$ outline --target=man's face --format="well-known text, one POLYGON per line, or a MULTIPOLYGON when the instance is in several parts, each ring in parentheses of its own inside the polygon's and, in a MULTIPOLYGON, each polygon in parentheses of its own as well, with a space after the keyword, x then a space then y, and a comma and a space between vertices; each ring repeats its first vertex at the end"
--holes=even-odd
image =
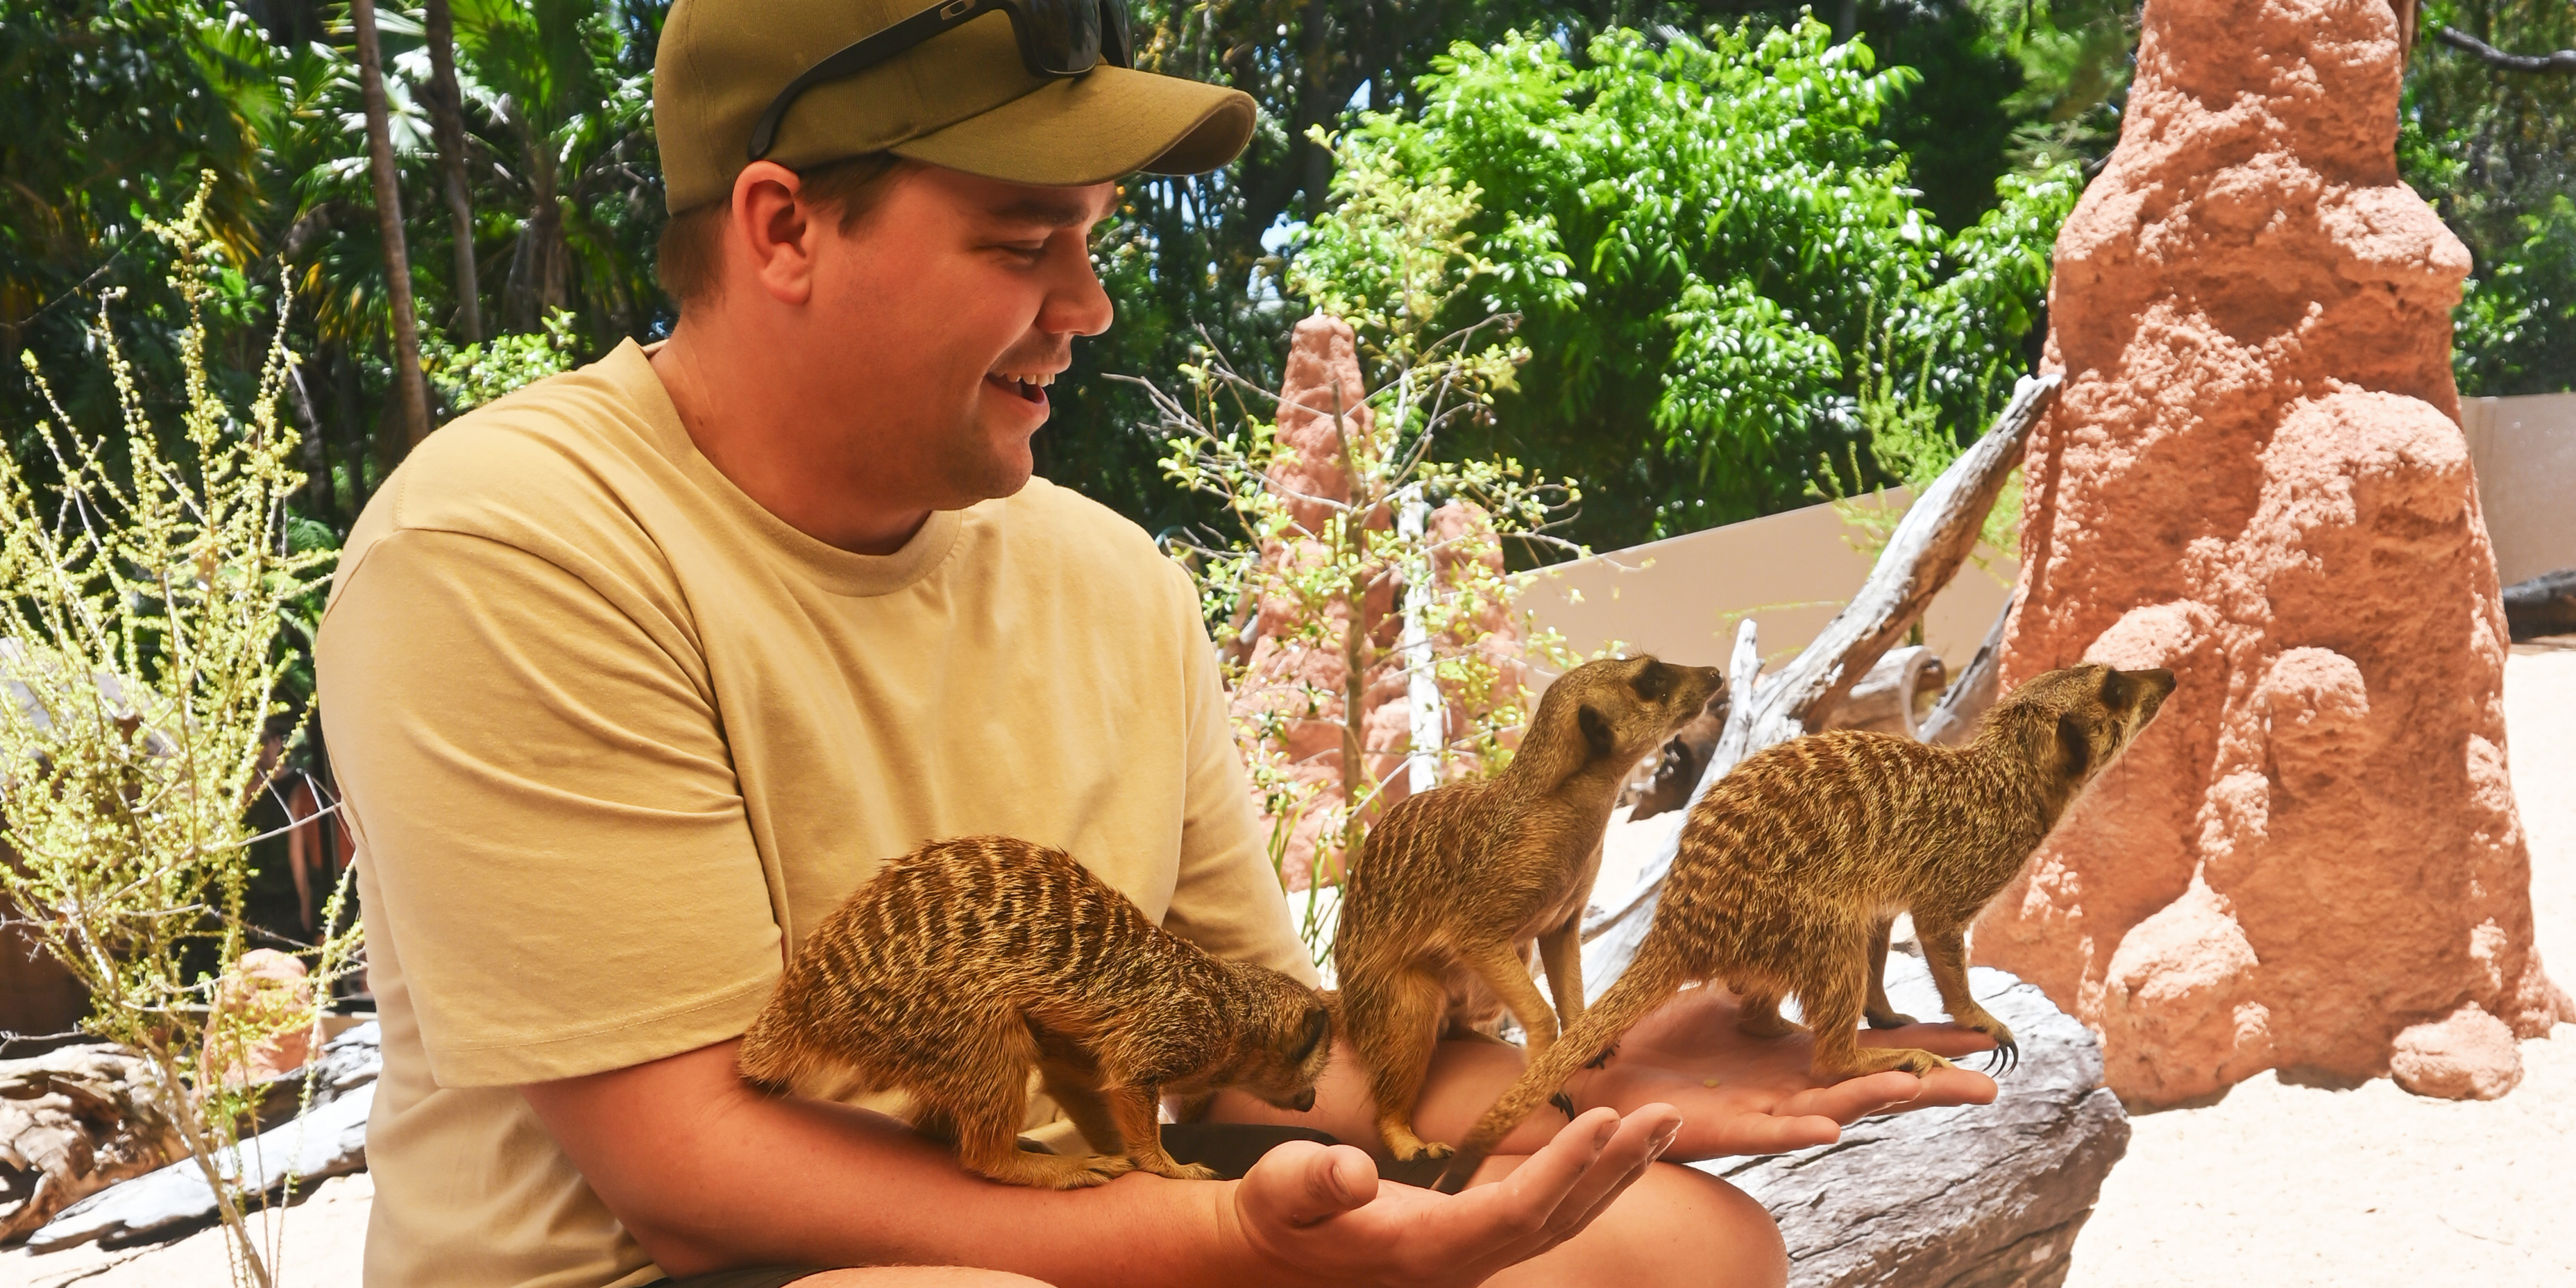
POLYGON ((898 178, 876 208, 846 235, 823 236, 815 262, 814 318, 826 337, 846 338, 822 374, 831 399, 852 410, 868 441, 862 468, 874 486, 942 510, 1013 494, 1026 484, 1033 467, 1029 440, 1050 413, 1047 385, 1070 364, 1072 337, 1105 331, 1114 312, 1090 265, 1088 232, 1115 203, 1114 184, 1064 189, 1019 185, 926 167, 898 178))

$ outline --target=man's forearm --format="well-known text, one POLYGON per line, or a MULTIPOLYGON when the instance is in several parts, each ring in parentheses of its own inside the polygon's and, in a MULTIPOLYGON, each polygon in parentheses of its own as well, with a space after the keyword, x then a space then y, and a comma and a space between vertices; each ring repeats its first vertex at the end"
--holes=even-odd
POLYGON ((817 1101, 760 1096, 734 1078, 730 1043, 630 1070, 523 1088, 529 1101, 608 1205, 664 1270, 676 1275, 747 1264, 839 1266, 882 1264, 961 1265, 1015 1271, 1063 1287, 1257 1281, 1257 1271, 1229 1224, 1233 1183, 1177 1182, 1139 1173, 1093 1190, 1059 1192, 1000 1185, 961 1172, 952 1153, 878 1114, 817 1101), (680 1115, 656 1110, 675 1103, 693 1107, 680 1115))

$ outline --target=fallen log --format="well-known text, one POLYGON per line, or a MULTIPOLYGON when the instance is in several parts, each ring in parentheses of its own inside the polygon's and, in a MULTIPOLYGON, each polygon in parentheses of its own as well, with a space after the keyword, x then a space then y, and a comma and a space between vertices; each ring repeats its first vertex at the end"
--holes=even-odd
POLYGON ((2503 588, 2502 597, 2511 641, 2522 642, 2551 635, 2576 633, 2576 569, 2565 569, 2536 576, 2503 588))

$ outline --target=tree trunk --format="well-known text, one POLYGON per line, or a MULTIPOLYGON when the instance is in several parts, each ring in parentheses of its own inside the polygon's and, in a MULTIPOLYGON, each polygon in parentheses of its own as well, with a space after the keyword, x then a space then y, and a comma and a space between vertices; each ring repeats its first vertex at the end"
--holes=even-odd
POLYGON ((396 402, 403 418, 406 445, 417 445, 431 431, 404 233, 373 0, 352 0, 351 8, 359 58, 373 184, 387 273, 395 343, 396 402))
POLYGON ((456 76, 452 17, 448 0, 426 0, 425 27, 433 73, 423 95, 430 112, 446 201, 453 229, 453 274, 457 308, 455 323, 462 338, 469 344, 483 339, 479 303, 479 279, 474 243, 470 191, 466 168, 466 142, 461 111, 461 96, 456 76))

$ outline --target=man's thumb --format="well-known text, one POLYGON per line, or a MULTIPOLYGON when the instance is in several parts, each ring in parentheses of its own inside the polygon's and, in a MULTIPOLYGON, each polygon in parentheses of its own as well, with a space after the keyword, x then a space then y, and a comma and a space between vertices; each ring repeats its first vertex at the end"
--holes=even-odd
POLYGON ((1289 1141, 1272 1149, 1245 1175, 1243 1199, 1265 1218, 1294 1227, 1309 1226, 1338 1214, 1364 1206, 1375 1199, 1379 1179, 1373 1161, 1365 1152, 1348 1145, 1323 1146, 1311 1141, 1289 1141))

